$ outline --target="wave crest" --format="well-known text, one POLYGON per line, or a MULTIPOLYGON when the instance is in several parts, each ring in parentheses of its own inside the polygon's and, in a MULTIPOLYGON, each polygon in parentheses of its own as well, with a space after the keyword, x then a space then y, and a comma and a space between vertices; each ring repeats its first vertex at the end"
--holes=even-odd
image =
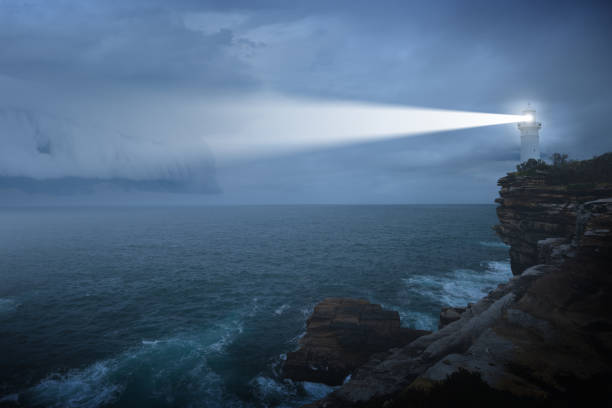
MULTIPOLYGON (((424 297, 427 302, 435 304, 441 307, 445 306, 460 307, 476 302, 486 295, 498 285, 507 281, 512 277, 510 263, 506 261, 486 261, 481 263, 482 270, 460 269, 441 275, 413 275, 403 280, 409 292, 417 297, 424 297)), ((402 320, 406 319, 414 327, 421 329, 435 330, 438 319, 437 314, 430 314, 410 311, 401 313, 402 320)))

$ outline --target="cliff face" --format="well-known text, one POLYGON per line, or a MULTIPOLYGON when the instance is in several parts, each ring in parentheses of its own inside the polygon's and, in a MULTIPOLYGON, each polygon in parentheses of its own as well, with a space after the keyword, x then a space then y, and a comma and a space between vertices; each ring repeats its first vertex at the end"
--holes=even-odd
POLYGON ((612 392, 606 384, 612 372, 612 250, 612 183, 595 183, 575 185, 547 183, 546 178, 537 174, 529 176, 510 175, 499 180, 501 188, 498 211, 500 224, 494 228, 510 247, 514 277, 491 292, 483 299, 462 309, 442 311, 441 330, 423 336, 404 346, 374 355, 351 375, 351 380, 321 401, 314 403, 313 407, 382 406, 391 408, 405 406, 436 406, 445 393, 435 390, 452 389, 452 378, 476 376, 482 394, 463 390, 463 402, 479 405, 485 393, 491 405, 509 406, 578 405, 587 401, 603 406, 612 405, 612 392))
POLYGON ((544 175, 528 176, 519 176, 511 174, 500 179, 497 184, 501 186, 500 197, 495 201, 499 204, 497 212, 500 223, 494 227, 501 239, 510 246, 510 255, 513 274, 518 275, 531 266, 543 263, 561 264, 565 259, 576 256, 576 246, 583 245, 597 247, 604 244, 605 236, 609 236, 609 231, 599 231, 598 223, 607 223, 598 216, 589 222, 591 211, 597 212, 596 205, 588 203, 601 199, 612 197, 612 183, 585 183, 570 185, 560 185, 547 183, 544 175))

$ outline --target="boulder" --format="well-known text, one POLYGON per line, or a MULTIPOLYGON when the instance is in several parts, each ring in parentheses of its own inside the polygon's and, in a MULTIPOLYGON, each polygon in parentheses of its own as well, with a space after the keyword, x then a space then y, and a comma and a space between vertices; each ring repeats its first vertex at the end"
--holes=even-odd
POLYGON ((440 329, 451 323, 460 319, 462 313, 466 311, 467 307, 445 307, 441 309, 439 320, 438 328, 440 329))
POLYGON ((288 353, 283 369, 283 376, 298 381, 318 382, 333 385, 342 384, 346 377, 376 353, 404 345, 429 332, 400 327, 400 320, 398 312, 383 309, 380 305, 371 303, 366 300, 346 298, 327 298, 315 306, 313 313, 308 320, 306 333, 299 342, 300 348, 296 351, 288 353))

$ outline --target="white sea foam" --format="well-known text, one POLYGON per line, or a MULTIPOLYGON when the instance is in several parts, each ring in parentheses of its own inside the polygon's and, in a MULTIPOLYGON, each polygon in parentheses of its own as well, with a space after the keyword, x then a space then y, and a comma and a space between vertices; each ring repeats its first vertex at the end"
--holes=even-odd
POLYGON ((512 276, 511 267, 509 262, 507 261, 503 262, 497 261, 488 261, 490 262, 486 262, 486 263, 488 270, 501 274, 500 278, 502 278, 507 279, 512 276))
POLYGON ((300 310, 305 319, 307 319, 314 311, 315 304, 313 303, 301 309, 300 310))
POLYGON ((207 366, 207 359, 211 353, 221 352, 242 330, 242 323, 239 318, 215 326, 204 332, 179 337, 160 340, 142 340, 139 347, 132 348, 112 358, 100 361, 82 369, 72 370, 64 374, 53 373, 26 392, 27 400, 34 404, 49 407, 80 407, 91 408, 109 405, 117 401, 128 387, 135 387, 130 390, 131 399, 134 393, 142 393, 138 400, 157 398, 171 404, 187 397, 191 400, 206 401, 211 406, 226 406, 238 404, 224 393, 224 384, 221 378, 207 366))
POLYGON ((249 383, 252 389, 253 393, 259 401, 258 405, 267 406, 272 406, 286 408, 304 405, 324 397, 331 392, 338 388, 322 384, 310 382, 297 382, 282 377, 281 373, 283 362, 287 358, 286 354, 281 354, 270 363, 268 374, 260 374, 254 378, 249 383))
POLYGON ((293 394, 296 392, 289 387, 290 383, 285 383, 281 382, 269 377, 263 376, 257 376, 251 381, 251 385, 255 387, 255 393, 263 400, 271 398, 278 398, 285 395, 289 394, 293 394))
POLYGON ((396 310, 399 314, 402 327, 407 327, 419 330, 433 330, 437 327, 438 317, 427 313, 411 310, 382 302, 375 299, 373 303, 380 304, 383 309, 390 310, 396 310))
POLYGON ((500 241, 482 241, 481 240, 480 245, 487 247, 500 248, 510 248, 510 246, 509 246, 504 243, 500 241))
POLYGON ((223 399, 223 382, 206 364, 206 355, 198 343, 191 340, 177 338, 158 343, 158 347, 143 347, 125 352, 114 358, 101 361, 80 370, 73 370, 65 374, 52 374, 30 390, 27 397, 36 404, 49 407, 83 407, 90 408, 108 405, 116 401, 130 384, 146 384, 146 389, 139 389, 138 385, 130 393, 144 393, 138 399, 157 397, 168 402, 185 397, 184 393, 186 388, 194 399, 206 400, 220 406, 223 399))
POLYGON ((428 330, 432 331, 436 329, 438 324, 438 317, 427 313, 422 312, 410 311, 399 311, 401 321, 403 326, 406 326, 414 329, 421 330, 428 330))
POLYGON ((49 407, 98 407, 112 402, 121 390, 121 386, 112 381, 109 374, 116 370, 117 361, 110 360, 96 363, 82 370, 75 370, 65 375, 53 374, 42 381, 33 388, 33 398, 35 403, 49 407))
POLYGON ((284 304, 280 306, 274 311, 275 314, 279 316, 283 314, 289 307, 289 305, 288 304, 284 304))
POLYGON ((320 383, 308 382, 303 382, 304 391, 305 390, 309 396, 313 397, 314 400, 320 399, 324 397, 339 387, 334 387, 324 384, 320 383))
MULTIPOLYGON (((509 262, 490 261, 481 263, 482 270, 458 269, 444 275, 413 275, 403 280, 410 292, 428 298, 432 301, 443 306, 459 307, 479 300, 498 285, 509 280, 512 276, 509 262)), ((402 314, 402 320, 408 321, 411 327, 433 330, 437 325, 438 316, 410 311, 402 314)))
POLYGON ((219 353, 224 352, 225 348, 229 345, 234 341, 235 337, 243 332, 243 322, 238 319, 230 321, 232 322, 218 324, 217 326, 221 329, 222 333, 221 337, 216 341, 208 346, 206 350, 213 351, 219 353))
POLYGON ((314 303, 300 309, 300 311, 303 316, 303 323, 301 332, 296 335, 290 339, 289 339, 288 343, 293 344, 297 344, 300 339, 305 336, 306 332, 306 325, 307 319, 311 316, 314 311, 315 304, 314 303))
POLYGON ((250 382, 253 392, 265 406, 278 406, 279 401, 283 403, 280 407, 284 407, 299 406, 322 398, 331 392, 338 388, 319 383, 309 382, 296 382, 286 379, 282 380, 269 377, 263 375, 259 375, 250 382))
POLYGON ((304 330, 295 336, 288 340, 288 343, 293 344, 297 344, 301 338, 302 338, 306 335, 306 331, 304 327, 304 330))

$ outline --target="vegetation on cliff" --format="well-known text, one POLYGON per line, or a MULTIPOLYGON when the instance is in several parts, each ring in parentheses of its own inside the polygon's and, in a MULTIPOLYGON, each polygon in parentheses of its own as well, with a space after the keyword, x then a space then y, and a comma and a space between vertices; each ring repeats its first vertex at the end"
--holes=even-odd
POLYGON ((583 240, 583 246, 596 237, 595 247, 608 247, 601 235, 609 235, 599 223, 608 223, 606 214, 600 214, 599 205, 587 203, 612 197, 612 153, 607 153, 592 159, 580 161, 568 161, 566 155, 554 154, 552 164, 531 160, 517 166, 517 171, 509 174, 498 181, 500 187, 500 197, 495 200, 499 205, 496 210, 500 222, 494 228, 502 240, 509 245, 512 270, 514 274, 519 274, 528 267, 540 263, 560 263, 567 257, 573 257, 571 243, 578 238, 583 240), (579 237, 575 236, 577 228, 586 229, 579 237), (597 216, 591 217, 594 210, 597 216))
POLYGON ((566 154, 555 153, 552 157, 553 161, 551 165, 542 160, 531 159, 518 165, 516 172, 507 174, 509 177, 518 176, 542 176, 545 180, 547 184, 556 185, 566 185, 582 183, 612 182, 612 151, 611 152, 586 160, 568 160, 566 154))

